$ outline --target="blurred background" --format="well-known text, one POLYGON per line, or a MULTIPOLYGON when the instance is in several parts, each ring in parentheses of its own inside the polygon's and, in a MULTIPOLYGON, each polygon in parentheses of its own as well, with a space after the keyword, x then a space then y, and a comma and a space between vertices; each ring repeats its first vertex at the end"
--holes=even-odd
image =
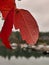
MULTIPOLYGON (((24 65, 22 64, 27 65, 49 65, 49 53, 47 54, 40 51, 34 50, 33 50, 30 48, 20 48, 20 46, 19 46, 14 50, 15 49, 12 50, 6 49, 2 43, 1 38, 0 40, 0 64, 3 65, 3 64, 6 65, 24 65)), ((28 10, 29 10, 36 20, 38 24, 40 32, 39 34, 39 38, 37 42, 37 45, 41 45, 39 44, 44 45, 49 45, 49 0, 15 0, 16 6, 16 7, 21 9, 22 8, 28 10)), ((13 43, 20 44, 18 43, 23 44, 21 45, 28 43, 24 40, 22 40, 22 38, 20 34, 19 29, 17 30, 16 31, 14 27, 12 30, 13 31, 9 39, 11 43, 13 43)), ((0 32, 3 25, 4 21, 3 19, 2 21, 2 15, 0 12, 0 32)))

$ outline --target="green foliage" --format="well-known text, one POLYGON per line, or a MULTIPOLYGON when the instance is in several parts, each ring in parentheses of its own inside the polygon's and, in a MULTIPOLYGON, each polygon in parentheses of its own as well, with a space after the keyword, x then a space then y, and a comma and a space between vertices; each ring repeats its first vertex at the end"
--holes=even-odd
POLYGON ((45 55, 42 53, 38 51, 30 49, 31 48, 27 49, 29 48, 25 48, 25 51, 23 47, 23 49, 19 48, 18 48, 14 50, 6 49, 5 47, 1 46, 0 49, 0 56, 4 57, 4 58, 8 57, 9 61, 13 55, 14 56, 17 58, 20 57, 24 57, 28 59, 28 58, 33 57, 37 58, 42 56, 46 56, 49 57, 49 55, 45 55))
MULTIPOLYGON (((36 58, 37 58, 42 56, 46 56, 44 54, 36 50, 34 50, 29 48, 24 48, 22 49, 22 48, 18 47, 15 50, 9 50, 9 49, 7 49, 4 46, 1 46, 2 43, 0 39, 0 56, 3 56, 5 58, 8 57, 9 60, 12 56, 14 56, 17 58, 20 56, 20 57, 26 57, 26 58, 30 58, 32 56, 36 58)), ((22 43, 23 44, 24 43, 25 45, 26 41, 25 40, 22 40, 22 38, 20 32, 12 32, 11 36, 10 37, 9 39, 11 43, 14 43, 15 42, 15 43, 20 43, 21 44, 22 43)), ((41 33, 39 34, 39 38, 37 42, 37 46, 38 44, 43 44, 45 43, 49 45, 49 33, 41 33)), ((49 57, 49 54, 48 57, 49 57)), ((46 55, 47 56, 47 55, 46 55)))
POLYGON ((49 32, 40 32, 38 42, 37 40, 37 45, 40 44, 44 44, 45 43, 49 45, 49 32))
POLYGON ((22 39, 20 32, 16 31, 18 32, 12 32, 12 33, 9 39, 11 43, 21 43, 19 44, 23 43, 27 43, 25 42, 27 41, 23 40, 22 39))

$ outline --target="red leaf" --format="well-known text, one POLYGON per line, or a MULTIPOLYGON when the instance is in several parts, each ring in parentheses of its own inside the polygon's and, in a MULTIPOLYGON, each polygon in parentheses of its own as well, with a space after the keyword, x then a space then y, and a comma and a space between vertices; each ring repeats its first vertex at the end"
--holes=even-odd
POLYGON ((9 40, 8 40, 10 35, 12 31, 13 26, 13 22, 14 10, 12 9, 7 16, 3 26, 1 32, 1 38, 3 42, 3 43, 7 48, 11 48, 9 40))
POLYGON ((37 41, 39 36, 39 31, 37 23, 33 16, 30 14, 31 13, 26 10, 20 9, 21 10, 16 10, 16 12, 14 24, 16 29, 19 28, 20 30, 21 36, 22 34, 22 38, 24 41, 25 39, 27 43, 32 45, 33 43, 33 45, 36 44, 37 41))
POLYGON ((16 8, 15 0, 0 0, 0 10, 2 13, 4 20, 6 18, 8 14, 11 9, 16 8))

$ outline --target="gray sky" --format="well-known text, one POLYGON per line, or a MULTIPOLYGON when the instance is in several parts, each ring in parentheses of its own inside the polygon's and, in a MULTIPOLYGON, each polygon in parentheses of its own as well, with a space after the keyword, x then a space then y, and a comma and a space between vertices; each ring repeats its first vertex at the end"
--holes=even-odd
MULTIPOLYGON (((44 32, 47 31, 48 33, 49 29, 49 0, 20 0, 22 1, 15 0, 16 4, 17 4, 17 8, 21 8, 26 9, 30 11, 37 21, 39 28, 39 30, 44 32)), ((2 27, 0 26, 0 29, 2 27)), ((0 23, 1 26, 1 23, 0 21, 0 23)), ((1 21, 1 19, 0 20, 1 21)))

